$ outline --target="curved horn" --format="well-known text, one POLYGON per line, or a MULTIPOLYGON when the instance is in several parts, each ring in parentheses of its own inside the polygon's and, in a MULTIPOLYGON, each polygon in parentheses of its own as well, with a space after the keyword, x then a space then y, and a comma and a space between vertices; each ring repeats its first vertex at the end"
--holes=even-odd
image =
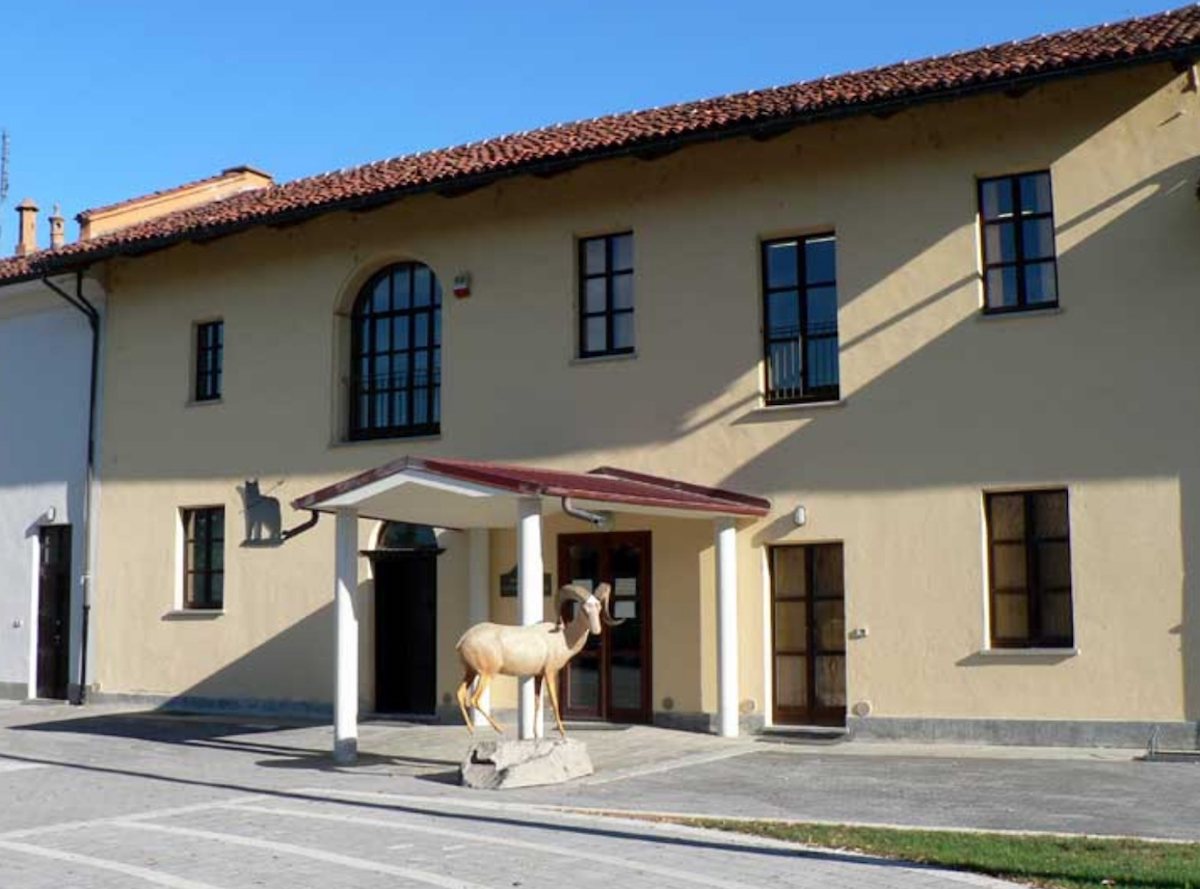
POLYGON ((562 624, 561 614, 563 602, 567 600, 584 601, 592 594, 587 589, 579 585, 574 584, 562 585, 556 592, 554 599, 555 619, 556 623, 562 624))
POLYGON ((618 626, 624 623, 626 619, 614 619, 611 615, 609 608, 610 599, 612 591, 611 585, 603 583, 597 587, 596 594, 602 605, 601 618, 605 625, 611 627, 618 626))

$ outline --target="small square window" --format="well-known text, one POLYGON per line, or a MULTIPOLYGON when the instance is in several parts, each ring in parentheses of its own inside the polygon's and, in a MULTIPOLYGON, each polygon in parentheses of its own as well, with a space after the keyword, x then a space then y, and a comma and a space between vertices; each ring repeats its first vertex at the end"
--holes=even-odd
POLYGON ((1005 313, 1052 307, 1058 304, 1057 274, 1050 172, 1041 171, 1024 174, 986 179, 979 181, 979 210, 983 249, 984 311, 988 313, 1005 313))
POLYGON ((217 610, 223 609, 224 547, 224 507, 202 507, 182 510, 182 516, 184 552, 183 571, 183 604, 184 609, 217 610))
POLYGON ((632 353, 634 349, 634 257, 633 233, 627 232, 579 240, 579 357, 587 357, 632 353))
POLYGON ((223 321, 218 320, 196 324, 194 383, 194 400, 198 402, 218 400, 221 396, 223 368, 223 321))
POLYGON ((1074 644, 1069 522, 1067 489, 989 493, 984 496, 988 531, 989 605, 992 648, 1071 648, 1074 644))

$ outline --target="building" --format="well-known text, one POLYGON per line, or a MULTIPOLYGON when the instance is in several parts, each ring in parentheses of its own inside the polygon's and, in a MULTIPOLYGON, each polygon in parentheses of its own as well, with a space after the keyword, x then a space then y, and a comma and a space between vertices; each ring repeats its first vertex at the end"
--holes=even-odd
MULTIPOLYGON (((89 419, 92 415, 93 352, 100 327, 104 293, 90 280, 77 291, 75 275, 20 280, 0 286, 0 698, 77 699, 84 646, 89 498, 89 419)), ((36 206, 28 199, 18 207, 21 219, 18 255, 36 251, 36 206)), ((56 212, 50 219, 52 244, 62 242, 62 219, 56 212)))
MULTIPOLYGON (((473 619, 531 620, 543 584, 613 582, 613 615, 628 619, 575 661, 560 689, 568 714, 708 729, 828 723, 864 736, 1142 745, 1152 734, 1191 743, 1200 717, 1200 590, 1195 582, 1200 499, 1197 327, 1200 7, 785 87, 549 128, 276 185, 258 178, 243 189, 0 264, 0 281, 76 272, 103 281, 107 302, 91 694, 197 706, 328 712, 338 671, 340 721, 359 709, 456 715, 456 639, 473 619)), ((497 684, 492 699, 498 712, 515 706, 516 685, 497 684)))

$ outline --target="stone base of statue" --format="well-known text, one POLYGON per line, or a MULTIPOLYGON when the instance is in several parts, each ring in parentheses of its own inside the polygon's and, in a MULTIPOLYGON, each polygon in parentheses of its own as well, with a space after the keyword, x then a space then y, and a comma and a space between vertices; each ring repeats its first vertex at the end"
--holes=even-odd
POLYGON ((472 745, 462 763, 460 770, 461 783, 465 786, 480 789, 504 789, 561 783, 592 774, 594 769, 584 743, 571 739, 534 739, 518 740, 481 741, 472 745))

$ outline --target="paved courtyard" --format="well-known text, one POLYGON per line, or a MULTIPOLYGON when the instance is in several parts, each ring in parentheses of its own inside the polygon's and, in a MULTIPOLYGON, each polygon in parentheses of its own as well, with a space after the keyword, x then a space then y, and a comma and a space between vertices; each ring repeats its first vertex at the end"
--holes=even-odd
POLYGON ((467 741, 463 729, 376 722, 362 726, 362 763, 351 769, 334 768, 326 755, 329 727, 261 721, 167 717, 92 707, 0 705, 0 884, 4 889, 157 886, 197 889, 244 887, 507 886, 695 886, 950 887, 1006 885, 979 877, 662 825, 566 812, 560 806, 954 825, 980 820, 1015 829, 1073 829, 1200 838, 1200 767, 1184 764, 1145 764, 1111 753, 1032 760, 988 751, 907 751, 902 748, 813 748, 636 728, 579 728, 574 735, 588 742, 599 772, 593 778, 565 787, 497 793, 468 791, 449 783, 467 741))

